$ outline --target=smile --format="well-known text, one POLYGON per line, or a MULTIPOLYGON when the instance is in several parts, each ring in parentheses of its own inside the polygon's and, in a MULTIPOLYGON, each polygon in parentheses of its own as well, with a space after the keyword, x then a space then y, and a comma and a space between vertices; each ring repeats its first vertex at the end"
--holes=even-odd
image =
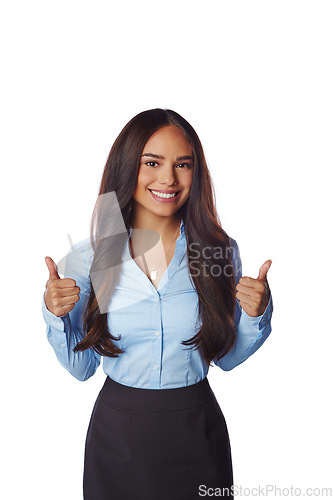
POLYGON ((163 193, 158 191, 152 190, 150 191, 157 196, 164 198, 172 198, 176 196, 179 192, 175 192, 171 194, 163 193))
POLYGON ((171 193, 166 193, 155 190, 153 190, 149 189, 153 197, 156 201, 161 201, 165 202, 177 199, 180 193, 180 191, 171 193))

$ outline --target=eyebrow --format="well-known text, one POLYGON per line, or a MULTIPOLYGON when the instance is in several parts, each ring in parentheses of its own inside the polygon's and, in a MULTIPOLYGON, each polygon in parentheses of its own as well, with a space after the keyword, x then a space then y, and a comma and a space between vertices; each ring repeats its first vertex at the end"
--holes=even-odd
MULTIPOLYGON (((164 160, 166 158, 161 155, 158 155, 154 153, 145 153, 140 157, 151 157, 153 158, 160 159, 164 160)), ((185 156, 179 156, 176 158, 178 162, 179 161, 190 160, 194 161, 194 160, 193 156, 187 155, 185 156)))

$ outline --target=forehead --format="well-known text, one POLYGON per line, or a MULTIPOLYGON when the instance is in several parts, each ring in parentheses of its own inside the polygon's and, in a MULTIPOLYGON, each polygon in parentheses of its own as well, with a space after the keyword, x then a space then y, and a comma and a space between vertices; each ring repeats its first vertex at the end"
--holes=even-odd
POLYGON ((181 129, 176 126, 172 125, 163 127, 153 134, 147 142, 143 150, 145 152, 149 152, 159 154, 167 153, 168 151, 171 155, 174 151, 178 154, 191 154, 192 149, 190 145, 184 135, 181 129))

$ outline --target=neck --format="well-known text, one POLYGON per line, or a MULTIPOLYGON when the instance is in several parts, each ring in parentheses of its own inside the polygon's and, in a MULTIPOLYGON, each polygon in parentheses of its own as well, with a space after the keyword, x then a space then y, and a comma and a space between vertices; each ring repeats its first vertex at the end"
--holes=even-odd
POLYGON ((159 216, 150 212, 144 214, 137 211, 133 214, 132 224, 132 229, 148 229, 153 230, 159 233, 162 240, 174 239, 175 234, 180 227, 181 219, 177 215, 169 216, 159 216))

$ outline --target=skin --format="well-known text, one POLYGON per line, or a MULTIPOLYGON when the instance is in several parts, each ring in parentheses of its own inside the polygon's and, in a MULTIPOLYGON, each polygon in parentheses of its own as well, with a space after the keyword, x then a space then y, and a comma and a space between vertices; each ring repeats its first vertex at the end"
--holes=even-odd
MULTIPOLYGON (((132 229, 150 229, 158 232, 160 236, 160 241, 165 249, 174 238, 180 221, 175 212, 189 199, 193 175, 193 159, 187 159, 178 160, 177 157, 192 157, 192 150, 190 145, 179 128, 173 125, 161 128, 148 141, 142 151, 142 156, 151 153, 163 156, 163 160, 148 156, 141 157, 136 189, 133 194, 134 204, 134 214, 132 222, 132 229), (179 197, 175 202, 166 204, 160 203, 153 198, 149 189, 160 190, 176 189, 181 191, 179 197)), ((63 316, 73 309, 79 300, 80 290, 74 279, 68 278, 61 279, 57 271, 57 267, 52 258, 47 256, 45 261, 49 271, 49 277, 44 295, 46 307, 56 316, 63 316)), ((260 268, 257 279, 245 276, 240 279, 236 287, 236 297, 239 301, 240 305, 248 315, 254 317, 262 315, 268 305, 270 292, 267 277, 267 273, 273 261, 268 260, 260 268)), ((157 252, 161 255, 161 245, 156 245, 157 252)), ((134 248, 135 235, 134 231, 132 244, 134 248)))
POLYGON ((179 128, 173 125, 161 128, 149 139, 142 151, 142 156, 150 153, 164 157, 164 159, 158 159, 151 156, 143 156, 141 158, 136 188, 133 193, 134 205, 134 215, 132 223, 133 228, 149 229, 157 231, 164 242, 173 238, 176 230, 180 223, 179 218, 175 215, 177 210, 186 202, 189 197, 193 174, 193 159, 177 160, 177 157, 192 157, 192 149, 179 128), (160 203, 154 199, 149 189, 160 190, 179 190, 180 194, 175 202, 167 204, 160 203))
POLYGON ((272 263, 272 260, 267 260, 260 268, 257 279, 246 276, 241 277, 236 287, 237 292, 236 297, 239 301, 240 305, 249 316, 254 317, 261 316, 264 312, 269 302, 270 292, 267 277, 267 273, 272 263))
POLYGON ((55 315, 59 317, 64 316, 74 308, 79 299, 80 288, 76 284, 76 280, 69 278, 65 278, 61 279, 57 271, 57 267, 52 258, 48 256, 44 258, 49 271, 49 278, 46 284, 46 289, 44 293, 44 299, 47 309, 55 315))

